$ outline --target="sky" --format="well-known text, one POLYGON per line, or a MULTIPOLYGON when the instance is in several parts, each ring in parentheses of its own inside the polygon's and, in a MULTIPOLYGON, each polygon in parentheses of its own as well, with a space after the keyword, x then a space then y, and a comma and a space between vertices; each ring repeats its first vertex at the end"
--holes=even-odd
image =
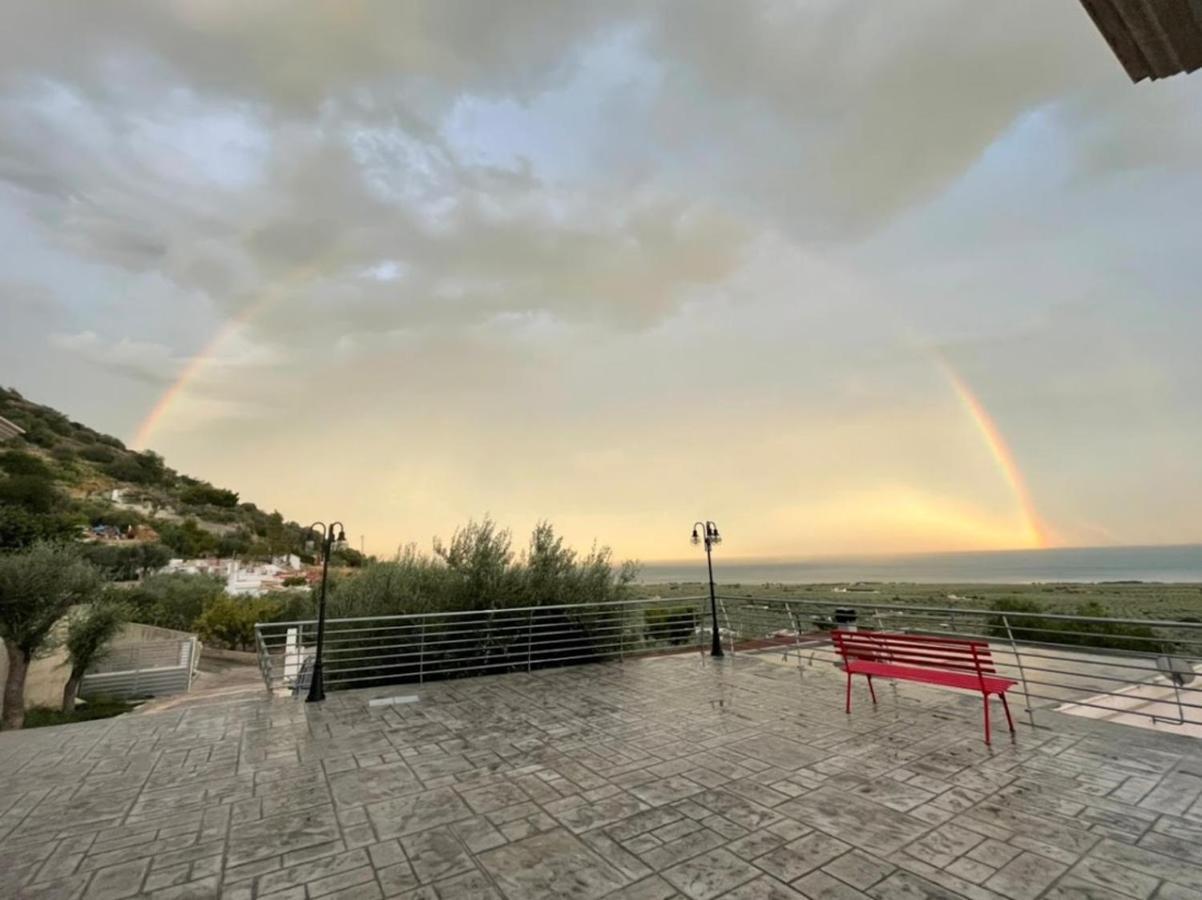
POLYGON ((326 2, 187 0, 107 5, 79 2, 9 4, 0 37, 0 382, 291 519, 341 519, 354 543, 384 556, 487 514, 521 534, 545 518, 577 546, 610 545, 619 558, 686 559, 694 520, 718 521, 728 559, 1202 541, 1202 315, 1198 212, 1202 205, 1202 74, 1133 86, 1078 3, 1018 0, 674 2, 326 2))

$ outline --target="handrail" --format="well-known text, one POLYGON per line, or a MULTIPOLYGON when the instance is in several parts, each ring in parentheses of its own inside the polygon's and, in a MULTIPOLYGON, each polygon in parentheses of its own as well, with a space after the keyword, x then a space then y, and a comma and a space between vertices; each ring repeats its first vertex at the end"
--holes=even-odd
MULTIPOLYGON (((994 667, 1021 682, 1028 710, 1053 708, 1079 715, 1094 711, 1202 726, 1202 623, 959 607, 940 607, 868 602, 859 597, 840 602, 820 598, 738 596, 721 593, 721 640, 734 654, 761 653, 797 666, 798 672, 837 660, 829 631, 834 609, 852 605, 873 629, 974 639, 992 644, 994 667), (1167 654, 1185 661, 1199 673, 1198 682, 1170 678, 1160 660, 1167 654), (1144 634, 1115 634, 1118 626, 1142 626, 1144 634)), ((704 651, 712 637, 707 595, 615 601, 327 618, 324 662, 328 686, 341 689, 512 672, 531 673, 544 668, 602 662, 620 663, 650 654, 699 653, 698 665, 713 665, 704 651)), ((256 624, 256 647, 267 689, 287 688, 313 652, 314 620, 256 624)))
POLYGON ((1153 627, 1189 627, 1202 629, 1202 622, 1189 622, 1135 618, 1121 618, 1080 616, 1071 614, 1036 612, 1027 612, 970 607, 931 607, 900 604, 883 604, 856 600, 834 601, 823 599, 773 597, 759 597, 752 595, 719 595, 721 599, 789 604, 803 604, 836 608, 854 606, 900 613, 925 612, 949 615, 969 615, 1023 617, 1034 619, 1050 619, 1117 624, 1142 625, 1153 627))
MULTIPOLYGON (((392 614, 357 617, 326 618, 327 625, 343 622, 353 622, 369 620, 410 620, 437 617, 452 617, 477 615, 481 616, 499 613, 556 610, 586 609, 601 610, 623 606, 651 603, 678 603, 708 599, 708 595, 666 598, 660 597, 609 601, 593 604, 563 604, 516 607, 501 607, 472 610, 438 611, 404 614, 392 614)), ((315 625, 317 620, 300 620, 284 622, 273 622, 268 624, 280 626, 315 625)))

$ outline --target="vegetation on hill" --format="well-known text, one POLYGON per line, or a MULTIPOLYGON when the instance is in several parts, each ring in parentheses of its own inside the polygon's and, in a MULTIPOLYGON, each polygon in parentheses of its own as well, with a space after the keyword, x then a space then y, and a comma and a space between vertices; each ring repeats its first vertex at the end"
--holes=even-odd
MULTIPOLYGON (((26 547, 40 541, 78 538, 88 529, 111 542, 97 543, 85 554, 112 579, 129 580, 162 567, 170 557, 231 556, 253 559, 292 553, 312 561, 309 536, 300 525, 242 500, 236 492, 178 473, 153 451, 131 451, 118 439, 77 423, 55 410, 25 399, 15 390, 0 388, 0 415, 24 429, 25 434, 0 444, 0 549, 26 547), (137 540, 118 540, 130 534, 137 540)), ((340 565, 361 565, 363 556, 348 548, 331 561, 340 565)))

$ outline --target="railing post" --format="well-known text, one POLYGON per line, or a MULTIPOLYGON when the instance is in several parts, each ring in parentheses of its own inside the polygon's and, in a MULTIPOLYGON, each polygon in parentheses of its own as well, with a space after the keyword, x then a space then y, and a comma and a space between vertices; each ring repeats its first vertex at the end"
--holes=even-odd
POLYGON ((190 692, 196 655, 197 642, 197 638, 193 637, 190 640, 188 645, 186 679, 186 688, 185 693, 190 692))
POLYGON ((626 623, 626 615, 627 609, 624 607, 618 610, 619 624, 619 657, 620 663, 624 663, 624 635, 626 623))
POLYGON ((786 603, 786 608, 794 633, 799 676, 804 676, 804 670, 802 662, 802 658, 800 640, 800 629, 798 620, 791 606, 786 603))
POLYGON ((731 654, 735 654, 735 637, 734 630, 731 628, 729 616, 726 609, 724 600, 720 598, 718 601, 722 616, 725 621, 725 625, 730 635, 729 641, 731 654))
POLYGON ((1033 711, 1030 701, 1030 697, 1025 672, 1019 651, 1007 616, 1003 615, 1002 620, 1008 636, 1012 651, 1014 655, 1019 672, 1025 700, 1026 708, 1031 726, 1035 726, 1033 711))
POLYGON ((255 628, 255 638, 257 659, 260 670, 260 675, 264 680, 265 686, 269 693, 272 690, 267 668, 267 656, 261 628, 260 624, 256 623, 255 628))
POLYGON ((426 627, 426 619, 422 618, 420 626, 419 637, 419 684, 424 683, 424 650, 426 627))
POLYGON ((533 621, 534 612, 532 608, 528 613, 527 620, 527 671, 529 674, 532 670, 532 643, 533 621))

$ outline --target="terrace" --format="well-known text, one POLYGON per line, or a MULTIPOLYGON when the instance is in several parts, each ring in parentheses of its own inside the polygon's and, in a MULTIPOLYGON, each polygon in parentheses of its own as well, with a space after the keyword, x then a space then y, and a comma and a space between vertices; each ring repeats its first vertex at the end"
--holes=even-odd
MULTIPOLYGON (((331 667, 331 682, 380 679, 379 666, 395 664, 407 683, 334 690, 323 704, 305 704, 288 695, 273 631, 264 635, 265 664, 274 692, 59 728, 0 734, 0 896, 90 897, 591 898, 999 897, 1202 898, 1202 745, 1167 728, 1141 729, 1064 714, 1027 676, 1031 701, 1014 742, 997 733, 992 749, 981 743, 978 697, 908 683, 885 689, 875 710, 861 694, 851 717, 842 712, 842 677, 804 625, 783 633, 759 606, 726 600, 723 631, 736 652, 714 661, 688 644, 661 652, 685 631, 658 613, 645 628, 651 603, 630 607, 621 617, 541 614, 521 610, 492 621, 492 637, 481 642, 480 622, 450 630, 445 617, 332 624, 328 636, 356 662, 331 667), (597 645, 603 633, 622 641, 620 654, 597 645), (586 620, 594 643, 586 646, 574 626, 586 620), (420 653, 421 672, 396 653, 420 653)), ((1106 658, 1107 671, 1121 671, 1122 659, 1106 658)))

